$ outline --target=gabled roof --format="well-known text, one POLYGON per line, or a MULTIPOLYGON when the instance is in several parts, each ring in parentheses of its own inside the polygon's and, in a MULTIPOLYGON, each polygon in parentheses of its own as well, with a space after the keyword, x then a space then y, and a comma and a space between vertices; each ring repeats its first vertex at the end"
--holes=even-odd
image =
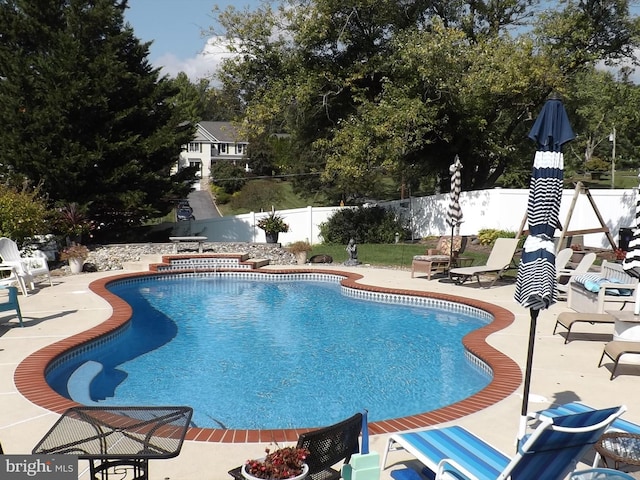
POLYGON ((210 137, 211 141, 215 142, 236 143, 247 143, 247 140, 242 138, 240 135, 239 130, 235 125, 230 122, 214 121, 203 121, 198 123, 198 130, 204 130, 205 137, 210 137))

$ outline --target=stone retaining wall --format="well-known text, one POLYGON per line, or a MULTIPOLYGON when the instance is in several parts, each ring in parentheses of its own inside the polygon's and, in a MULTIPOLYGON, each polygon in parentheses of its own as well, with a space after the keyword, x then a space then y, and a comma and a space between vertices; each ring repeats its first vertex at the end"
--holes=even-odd
MULTIPOLYGON (((174 245, 170 243, 146 243, 144 244, 135 244, 101 245, 89 246, 90 253, 86 263, 94 266, 97 271, 122 270, 124 263, 139 261, 146 255, 174 254, 174 245)), ((252 243, 211 243, 205 242, 203 253, 247 253, 249 258, 268 259, 271 265, 289 265, 296 264, 295 256, 284 249, 278 244, 252 243)), ((179 253, 193 253, 198 254, 197 243, 181 243, 179 253)))

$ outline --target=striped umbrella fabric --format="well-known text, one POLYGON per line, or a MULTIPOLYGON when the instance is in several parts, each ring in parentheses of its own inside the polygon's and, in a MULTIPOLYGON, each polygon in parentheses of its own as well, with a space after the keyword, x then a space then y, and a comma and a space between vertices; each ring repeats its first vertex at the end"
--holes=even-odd
MULTIPOLYGON (((640 185, 636 194, 635 226, 632 238, 629 243, 629 247, 623 262, 623 269, 630 275, 637 278, 640 278, 640 185)), ((636 289, 635 314, 640 316, 640 289, 636 289)), ((640 175, 638 177, 640 181, 640 175)))
POLYGON ((556 228, 561 228, 559 216, 563 182, 563 159, 562 146, 575 138, 562 102, 559 98, 552 97, 545 103, 528 136, 536 142, 537 148, 534 160, 528 201, 527 216, 529 227, 529 235, 525 242, 521 259, 518 269, 514 299, 524 307, 529 308, 531 320, 527 361, 525 372, 521 427, 519 433, 519 439, 524 435, 525 419, 527 412, 536 323, 539 312, 555 303, 557 299, 557 287, 555 265, 555 245, 553 239, 556 228))
POLYGON ((449 168, 451 176, 451 181, 450 200, 448 210, 448 223, 452 228, 452 232, 455 227, 459 228, 459 224, 462 223, 463 214, 459 203, 459 199, 461 191, 461 170, 463 167, 458 155, 456 155, 453 163, 449 168))

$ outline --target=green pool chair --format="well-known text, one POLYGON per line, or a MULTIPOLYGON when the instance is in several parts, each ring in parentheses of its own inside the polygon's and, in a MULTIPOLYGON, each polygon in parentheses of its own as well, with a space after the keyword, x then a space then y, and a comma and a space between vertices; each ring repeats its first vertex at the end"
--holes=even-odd
POLYGON ((18 301, 18 292, 16 287, 12 286, 0 286, 0 289, 8 290, 8 301, 0 304, 0 312, 4 311, 8 311, 15 310, 21 327, 24 327, 20 307, 18 301))

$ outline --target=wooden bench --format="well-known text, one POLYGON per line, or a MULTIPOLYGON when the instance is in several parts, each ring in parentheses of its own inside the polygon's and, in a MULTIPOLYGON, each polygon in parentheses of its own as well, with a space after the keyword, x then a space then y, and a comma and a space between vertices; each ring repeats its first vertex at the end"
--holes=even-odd
POLYGON ((178 254, 178 245, 181 243, 198 243, 198 252, 203 254, 203 245, 205 241, 207 241, 208 237, 202 236, 182 236, 180 237, 169 237, 169 240, 173 243, 174 247, 173 252, 178 254))

